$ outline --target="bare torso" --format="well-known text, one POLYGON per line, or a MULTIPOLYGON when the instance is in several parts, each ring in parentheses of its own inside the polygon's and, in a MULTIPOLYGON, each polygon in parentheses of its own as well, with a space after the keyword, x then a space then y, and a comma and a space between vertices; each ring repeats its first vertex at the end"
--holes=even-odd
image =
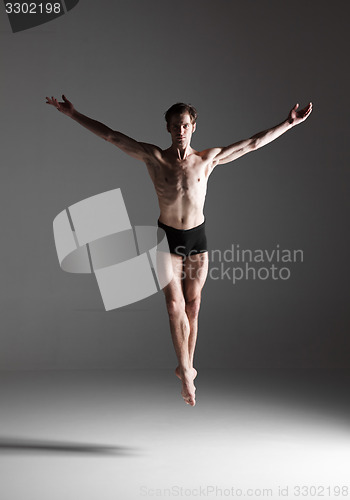
POLYGON ((203 154, 191 149, 190 154, 184 159, 176 158, 170 148, 164 151, 160 149, 146 163, 149 173, 154 185, 158 199, 160 211, 159 220, 165 224, 178 229, 189 229, 199 225, 204 221, 204 216, 203 211, 207 187, 208 178, 212 169, 212 160, 203 154))

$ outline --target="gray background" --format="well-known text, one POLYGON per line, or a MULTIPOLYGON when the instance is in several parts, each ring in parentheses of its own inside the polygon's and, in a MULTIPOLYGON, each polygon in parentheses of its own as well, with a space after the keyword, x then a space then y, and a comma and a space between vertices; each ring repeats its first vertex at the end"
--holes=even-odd
POLYGON ((194 103, 200 114, 192 146, 198 149, 226 145, 282 122, 296 101, 303 106, 312 101, 315 109, 307 121, 263 149, 216 169, 210 179, 205 210, 210 249, 226 249, 237 243, 243 248, 299 248, 304 250, 304 263, 293 265, 290 281, 243 281, 235 285, 226 280, 208 280, 203 293, 196 366, 211 368, 347 368, 350 351, 348 332, 348 147, 348 8, 344 2, 172 1, 83 1, 63 17, 39 27, 13 34, 3 9, 0 15, 1 55, 1 143, 2 255, 0 365, 1 369, 126 368, 168 368, 175 365, 164 301, 161 292, 139 303, 105 313, 94 276, 64 274, 58 264, 52 232, 52 219, 67 206, 95 194, 120 186, 133 224, 155 224, 158 214, 157 200, 145 166, 114 148, 45 104, 45 95, 66 95, 80 111, 139 140, 167 147, 169 142, 162 113, 178 100, 194 103))

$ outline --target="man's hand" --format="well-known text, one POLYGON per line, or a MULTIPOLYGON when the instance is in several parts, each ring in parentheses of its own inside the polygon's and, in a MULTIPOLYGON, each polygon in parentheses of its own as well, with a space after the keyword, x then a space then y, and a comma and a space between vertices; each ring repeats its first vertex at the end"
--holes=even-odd
POLYGON ((299 106, 298 102, 294 107, 293 107, 288 116, 288 122, 293 126, 298 124, 304 121, 311 114, 312 110, 312 103, 310 102, 306 107, 298 111, 297 110, 299 106))
POLYGON ((70 117, 72 117, 75 110, 73 104, 64 96, 66 95, 62 95, 63 102, 58 102, 58 100, 52 96, 51 98, 47 97, 45 98, 47 99, 46 103, 51 105, 57 108, 57 110, 70 117))

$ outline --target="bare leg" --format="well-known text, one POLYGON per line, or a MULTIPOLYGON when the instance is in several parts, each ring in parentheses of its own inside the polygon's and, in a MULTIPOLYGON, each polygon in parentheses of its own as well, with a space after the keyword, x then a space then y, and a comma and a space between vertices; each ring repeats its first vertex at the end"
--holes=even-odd
POLYGON ((179 365, 176 370, 176 374, 182 380, 182 395, 186 403, 192 406, 195 406, 195 387, 193 381, 195 376, 190 353, 189 348, 190 326, 189 319, 186 313, 186 305, 183 293, 182 279, 183 269, 182 256, 171 255, 172 259, 174 274, 173 280, 163 289, 165 294, 167 308, 169 317, 170 327, 173 342, 179 365))
POLYGON ((185 310, 190 324, 190 334, 188 343, 189 355, 192 367, 193 367, 194 355, 195 348, 197 339, 198 327, 198 317, 200 305, 200 299, 201 301, 200 295, 199 297, 190 302, 186 302, 185 310))
POLYGON ((201 292, 207 276, 208 268, 208 252, 194 255, 187 257, 183 264, 180 257, 172 255, 173 262, 174 278, 170 284, 164 290, 166 298, 172 336, 175 349, 179 363, 175 371, 176 375, 182 382, 182 395, 186 403, 193 405, 195 404, 194 392, 195 388, 193 381, 197 375, 197 370, 193 367, 193 363, 198 327, 198 319, 201 297, 201 292))
POLYGON ((189 347, 189 354, 192 366, 193 368, 193 362, 198 330, 198 318, 201 300, 201 291, 205 283, 208 271, 208 255, 207 251, 202 253, 193 255, 186 258, 184 265, 184 294, 186 306, 185 307, 186 313, 188 317, 190 326, 190 333, 188 345, 189 347))

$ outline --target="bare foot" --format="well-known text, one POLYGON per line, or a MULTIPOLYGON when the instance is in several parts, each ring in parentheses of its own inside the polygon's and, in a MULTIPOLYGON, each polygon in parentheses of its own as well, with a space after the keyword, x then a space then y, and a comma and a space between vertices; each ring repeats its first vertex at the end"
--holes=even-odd
MULTIPOLYGON (((180 369, 179 365, 175 370, 175 373, 177 377, 181 380, 182 380, 180 369)), ((196 378, 197 374, 197 370, 194 368, 192 368, 193 372, 193 381, 196 378)))
POLYGON ((187 371, 182 371, 178 366, 175 371, 176 376, 182 381, 182 389, 181 394, 186 404, 193 406, 195 405, 195 393, 196 389, 193 382, 194 379, 197 375, 197 371, 193 368, 187 371))
POLYGON ((184 380, 182 383, 182 389, 181 394, 186 404, 187 404, 191 406, 195 406, 195 390, 196 390, 192 380, 186 381, 188 380, 184 380))

